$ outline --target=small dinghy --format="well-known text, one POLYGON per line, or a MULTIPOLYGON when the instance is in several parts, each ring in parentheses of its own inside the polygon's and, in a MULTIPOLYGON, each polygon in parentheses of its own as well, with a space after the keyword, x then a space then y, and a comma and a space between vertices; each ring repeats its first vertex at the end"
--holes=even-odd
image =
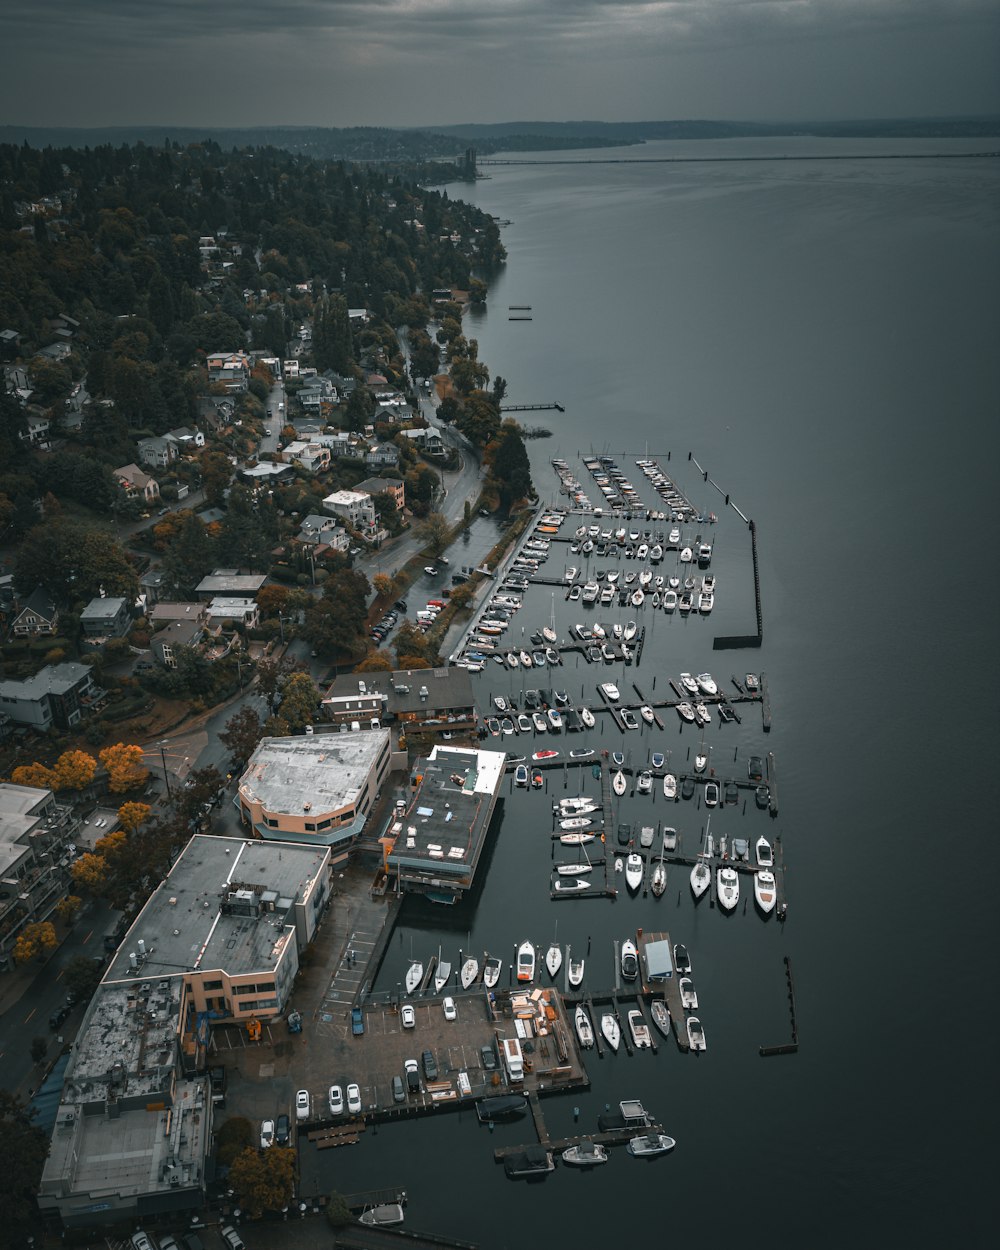
MULTIPOLYGON (((572 988, 578 988, 582 983, 584 977, 585 959, 574 960, 567 955, 567 976, 569 984, 572 988)), ((588 870, 590 866, 588 863, 588 870)))
POLYGON ((671 1034, 671 1024, 669 1010, 665 1002, 661 1000, 657 999, 651 1003, 650 1012, 654 1023, 664 1037, 670 1038, 671 1034))
POLYGON ((581 1048, 586 1049, 594 1046, 594 1037, 593 1030, 589 1016, 586 1010, 581 1004, 576 1007, 574 1019, 576 1029, 581 1048))
POLYGON ((619 1024, 613 1012, 604 1012, 601 1018, 601 1032, 610 1048, 617 1053, 619 1047, 621 1034, 619 1024))

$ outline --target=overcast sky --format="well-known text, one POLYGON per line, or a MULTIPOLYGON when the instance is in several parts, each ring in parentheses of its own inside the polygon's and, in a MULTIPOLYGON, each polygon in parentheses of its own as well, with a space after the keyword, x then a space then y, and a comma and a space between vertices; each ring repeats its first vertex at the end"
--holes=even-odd
POLYGON ((993 0, 417 0, 22 0, 0 3, 0 122, 25 125, 208 124, 427 125, 475 121, 693 118, 784 120, 971 113, 1000 111, 1000 4, 993 0))

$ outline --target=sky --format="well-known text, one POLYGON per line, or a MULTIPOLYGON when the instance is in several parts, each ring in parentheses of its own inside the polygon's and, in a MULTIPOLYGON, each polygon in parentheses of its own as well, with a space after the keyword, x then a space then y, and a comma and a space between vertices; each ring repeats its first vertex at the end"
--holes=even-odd
POLYGON ((419 126, 523 120, 656 120, 682 118, 786 121, 1000 112, 1000 3, 996 0, 159 0, 2 0, 0 7, 0 123, 22 125, 250 125, 419 126))

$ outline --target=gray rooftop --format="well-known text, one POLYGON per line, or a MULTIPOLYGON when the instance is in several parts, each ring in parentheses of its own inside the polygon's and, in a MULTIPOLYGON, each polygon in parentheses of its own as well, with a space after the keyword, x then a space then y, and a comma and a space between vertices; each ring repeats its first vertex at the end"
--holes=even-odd
POLYGON ((216 572, 203 578, 196 588, 196 593, 203 596, 212 595, 254 596, 267 580, 265 574, 242 574, 229 570, 217 570, 216 572))
POLYGON ((358 798, 379 755, 389 742, 388 730, 364 731, 301 737, 264 738, 257 747, 240 781, 240 793, 249 800, 259 802, 267 812, 299 816, 310 808, 314 816, 351 806, 358 798))
POLYGON ((102 621, 115 616, 121 609, 125 602, 124 598, 110 597, 95 597, 85 606, 80 615, 81 621, 93 620, 102 621))
POLYGON ((48 694, 63 695, 73 688, 78 682, 91 676, 92 671, 89 666, 70 662, 47 666, 32 677, 22 680, 12 680, 0 682, 0 695, 5 694, 12 698, 31 699, 39 699, 48 694))
POLYGON ((395 714, 419 711, 438 711, 446 713, 453 710, 474 707, 471 676, 467 669, 458 666, 418 670, 399 670, 391 672, 371 672, 360 675, 347 674, 336 679, 327 692, 327 697, 358 697, 360 681, 364 682, 367 693, 380 693, 386 697, 388 713, 395 714), (427 693, 425 698, 421 693, 425 688, 427 693))

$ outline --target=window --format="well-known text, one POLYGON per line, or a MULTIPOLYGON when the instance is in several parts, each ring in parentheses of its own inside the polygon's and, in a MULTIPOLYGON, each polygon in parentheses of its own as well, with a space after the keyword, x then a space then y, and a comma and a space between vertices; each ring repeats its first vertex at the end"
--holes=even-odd
POLYGON ((315 823, 305 822, 305 830, 309 832, 316 832, 316 827, 315 823))
POLYGON ((238 1010, 241 1012, 257 1011, 258 1005, 256 999, 251 1001, 247 1001, 241 1002, 238 1006, 238 1010))
POLYGON ((222 980, 213 980, 211 981, 205 981, 202 988, 205 992, 223 989, 223 984, 222 980))
POLYGON ((256 986, 253 984, 247 983, 249 984, 238 985, 232 988, 235 996, 244 996, 248 994, 256 992, 256 986))
POLYGON ((275 984, 274 981, 266 981, 268 982, 257 983, 255 989, 260 993, 273 992, 275 988, 275 984))
POLYGON ((268 817, 264 819, 267 826, 273 828, 277 828, 279 823, 277 818, 272 818, 268 817))

